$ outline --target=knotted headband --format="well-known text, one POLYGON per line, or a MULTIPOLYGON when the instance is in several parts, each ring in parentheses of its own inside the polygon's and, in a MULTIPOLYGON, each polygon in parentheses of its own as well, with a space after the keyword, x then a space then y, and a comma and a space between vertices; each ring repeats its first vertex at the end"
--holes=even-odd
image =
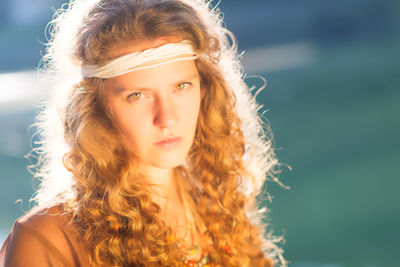
POLYGON ((83 65, 81 71, 83 77, 85 78, 89 77, 108 78, 117 76, 136 70, 145 69, 169 63, 184 60, 197 59, 198 56, 191 45, 186 39, 178 43, 168 43, 155 48, 152 48, 141 51, 137 51, 132 53, 121 56, 110 61, 104 65, 83 65))

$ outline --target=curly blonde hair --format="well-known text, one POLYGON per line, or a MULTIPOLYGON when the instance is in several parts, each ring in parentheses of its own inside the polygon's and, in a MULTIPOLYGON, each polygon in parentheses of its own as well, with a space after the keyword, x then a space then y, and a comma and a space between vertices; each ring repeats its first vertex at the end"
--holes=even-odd
POLYGON ((281 249, 275 244, 280 240, 267 232, 261 222, 262 216, 266 209, 259 210, 256 199, 267 177, 276 180, 278 162, 273 151, 270 132, 264 126, 257 114, 258 106, 244 82, 234 37, 223 25, 219 11, 203 0, 76 0, 58 11, 50 26, 51 37, 44 60, 43 68, 52 80, 56 81, 54 98, 38 118, 43 138, 37 176, 43 181, 34 199, 39 204, 60 202, 68 204, 67 208, 74 216, 73 224, 90 250, 90 264, 109 266, 181 266, 183 257, 177 248, 179 241, 174 239, 175 233, 160 217, 160 207, 153 201, 144 175, 137 171, 137 163, 121 141, 119 134, 105 107, 103 78, 82 78, 79 73, 79 64, 101 64, 110 59, 109 51, 118 45, 139 41, 151 41, 161 37, 174 36, 190 41, 195 50, 206 56, 195 60, 201 79, 201 105, 195 137, 185 165, 174 168, 175 175, 182 180, 196 212, 200 215, 207 230, 205 234, 214 244, 211 254, 214 261, 224 266, 271 266, 275 263, 285 264, 281 249), (232 250, 227 252, 226 245, 232 250))

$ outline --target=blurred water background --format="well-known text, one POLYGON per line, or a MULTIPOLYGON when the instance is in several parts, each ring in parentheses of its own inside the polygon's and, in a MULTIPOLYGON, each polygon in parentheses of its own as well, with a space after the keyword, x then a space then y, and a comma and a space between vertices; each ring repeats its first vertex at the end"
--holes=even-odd
MULTIPOLYGON (((299 1, 279 0, 223 0, 219 5, 225 15, 225 23, 237 36, 240 51, 244 51, 244 64, 248 77, 245 81, 251 86, 261 86, 263 81, 251 75, 262 75, 267 79, 268 87, 258 95, 258 101, 264 105, 265 116, 273 129, 278 156, 281 162, 291 166, 292 171, 284 167, 280 177, 281 181, 292 188, 288 191, 270 181, 266 186, 273 198, 272 203, 264 202, 271 210, 270 221, 275 233, 285 237, 285 257, 296 267, 358 266, 369 267, 400 266, 398 256, 400 252, 399 176, 400 154, 400 0, 342 0, 330 1, 308 0, 299 1)), ((26 167, 30 162, 23 156, 30 151, 30 140, 35 129, 28 129, 36 115, 35 101, 49 90, 37 81, 35 70, 44 47, 41 43, 45 42, 44 27, 53 14, 52 7, 59 8, 63 1, 51 0, 1 0, 0 5, 0 229, 0 243, 4 240, 15 219, 29 209, 29 201, 35 185, 26 167), (24 202, 14 203, 18 198, 24 202)))

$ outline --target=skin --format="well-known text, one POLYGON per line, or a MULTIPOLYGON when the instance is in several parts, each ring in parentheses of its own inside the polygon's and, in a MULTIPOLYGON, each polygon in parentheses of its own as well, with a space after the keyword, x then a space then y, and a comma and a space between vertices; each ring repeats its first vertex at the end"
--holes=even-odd
MULTIPOLYGON (((107 79, 104 85, 104 91, 106 107, 123 139, 127 146, 138 159, 140 168, 147 174, 150 183, 154 185, 153 201, 157 202, 162 207, 160 215, 166 223, 175 229, 178 237, 185 240, 189 244, 194 242, 199 243, 200 237, 195 226, 189 223, 181 197, 178 193, 173 174, 173 168, 183 164, 192 145, 195 134, 200 106, 200 78, 194 60, 184 60, 169 63, 151 68, 133 71, 122 75, 107 79), (162 143, 172 137, 179 140, 170 144, 162 143), (170 210, 175 210, 172 215, 170 210)), ((159 46, 171 42, 178 42, 182 39, 175 37, 166 37, 149 42, 136 43, 126 46, 115 47, 110 53, 110 57, 117 57, 129 53, 159 46)))
MULTIPOLYGON (((170 189, 173 184, 172 169, 182 164, 185 160, 194 138, 200 105, 200 78, 194 60, 183 60, 169 63, 147 69, 133 71, 122 75, 107 79, 104 86, 106 107, 111 115, 128 148, 132 151, 139 161, 140 166, 148 175, 153 183, 165 189, 170 189), (169 138, 178 138, 177 143, 163 145, 159 143, 169 138)), ((117 47, 111 50, 111 57, 116 57, 124 54, 159 46, 169 42, 177 42, 181 40, 176 37, 164 37, 151 42, 136 43, 122 47, 117 47)))

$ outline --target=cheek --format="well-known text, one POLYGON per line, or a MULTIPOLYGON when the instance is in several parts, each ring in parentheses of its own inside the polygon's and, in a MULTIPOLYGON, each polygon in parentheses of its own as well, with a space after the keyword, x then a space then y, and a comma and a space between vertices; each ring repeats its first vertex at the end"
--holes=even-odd
POLYGON ((200 107, 200 97, 194 97, 185 102, 185 106, 181 111, 187 128, 194 128, 197 123, 198 116, 200 107))
POLYGON ((145 117, 143 116, 136 116, 139 114, 134 114, 136 115, 128 115, 124 116, 123 127, 124 128, 120 130, 123 130, 126 135, 132 138, 145 138, 146 136, 146 131, 148 136, 149 133, 148 131, 149 127, 147 125, 147 121, 145 117))
POLYGON ((121 141, 128 147, 130 147, 136 150, 140 149, 140 145, 144 143, 143 141, 145 141, 151 138, 151 134, 149 130, 149 125, 151 122, 151 118, 149 118, 148 111, 146 110, 134 108, 132 105, 128 105, 116 97, 111 97, 106 98, 105 106, 107 110, 110 115, 110 119, 116 128, 119 134, 122 139, 121 141))
POLYGON ((148 125, 147 127, 148 122, 148 118, 136 110, 135 111, 128 109, 121 109, 121 105, 120 107, 113 110, 112 114, 114 123, 117 129, 121 135, 127 143, 136 145, 140 143, 139 140, 146 140, 149 136, 148 125))
POLYGON ((197 125, 197 120, 200 112, 201 102, 201 97, 200 90, 199 90, 197 98, 194 104, 196 108, 195 107, 194 113, 195 113, 194 115, 196 119, 196 123, 197 125))

